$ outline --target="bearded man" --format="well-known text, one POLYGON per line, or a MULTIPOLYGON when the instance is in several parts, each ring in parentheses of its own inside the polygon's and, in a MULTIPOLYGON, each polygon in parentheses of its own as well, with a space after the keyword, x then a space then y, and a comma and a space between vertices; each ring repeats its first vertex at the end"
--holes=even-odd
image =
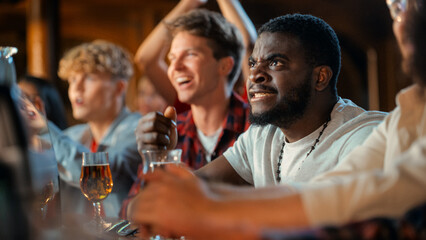
POLYGON ((198 176, 210 179, 235 184, 247 183, 256 187, 267 186, 295 181, 304 183, 317 175, 331 169, 354 148, 362 143, 385 115, 384 113, 364 110, 349 100, 340 98, 337 93, 336 84, 341 64, 341 56, 338 38, 332 28, 325 21, 310 15, 293 14, 280 17, 272 20, 259 29, 259 36, 249 61, 250 72, 247 88, 250 106, 250 120, 252 124, 248 130, 240 136, 233 146, 221 156, 196 172, 198 176))

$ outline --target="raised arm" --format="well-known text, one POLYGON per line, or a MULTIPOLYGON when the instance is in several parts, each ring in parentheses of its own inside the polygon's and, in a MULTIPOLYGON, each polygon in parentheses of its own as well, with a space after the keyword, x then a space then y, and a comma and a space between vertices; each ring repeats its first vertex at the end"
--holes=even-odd
POLYGON ((255 28, 252 22, 246 13, 239 1, 240 0, 217 0, 217 2, 223 15, 226 19, 237 27, 242 34, 245 47, 245 57, 243 58, 242 71, 244 79, 245 81, 249 75, 249 70, 247 62, 248 62, 248 57, 251 55, 254 44, 257 38, 257 33, 255 28))
POLYGON ((167 76, 167 69, 168 67, 165 58, 171 42, 171 36, 164 22, 168 22, 172 21, 179 16, 189 11, 198 7, 206 2, 208 0, 181 0, 155 28, 141 44, 138 49, 135 55, 135 62, 139 69, 144 72, 148 78, 153 84, 158 92, 166 99, 169 105, 173 105, 176 98, 176 93, 167 76))

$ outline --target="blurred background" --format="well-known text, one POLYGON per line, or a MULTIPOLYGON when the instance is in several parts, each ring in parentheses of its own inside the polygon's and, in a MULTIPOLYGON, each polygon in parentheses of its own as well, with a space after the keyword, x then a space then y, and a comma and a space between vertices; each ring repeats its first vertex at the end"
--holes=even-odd
MULTIPOLYGON (((75 45, 96 39, 105 39, 121 45, 134 54, 139 45, 161 19, 177 4, 179 0, 14 0, 0 0, 0 46, 15 46, 20 51, 14 57, 18 77, 28 74, 48 79, 58 88, 65 103, 70 123, 72 122, 67 94, 67 83, 59 79, 56 74, 58 62, 63 53, 75 45)), ((242 5, 257 28, 270 19, 288 13, 308 13, 322 18, 332 26, 338 35, 342 49, 342 69, 338 84, 339 95, 350 99, 367 109, 388 111, 394 108, 395 104, 394 100, 395 94, 409 83, 400 70, 400 58, 395 39, 392 33, 392 23, 385 0, 241 0, 242 5)), ((129 88, 127 99, 128 106, 135 111, 134 99, 137 93, 136 81, 143 73, 137 72, 129 88)), ((219 10, 216 1, 210 0, 204 7, 211 10, 219 10)))

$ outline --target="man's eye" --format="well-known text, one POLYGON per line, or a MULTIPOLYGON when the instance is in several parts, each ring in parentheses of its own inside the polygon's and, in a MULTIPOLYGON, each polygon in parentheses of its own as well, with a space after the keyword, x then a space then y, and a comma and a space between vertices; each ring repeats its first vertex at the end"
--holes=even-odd
POLYGON ((257 63, 253 61, 249 61, 248 64, 248 65, 250 68, 254 68, 256 64, 257 63))
POLYGON ((269 64, 271 66, 278 66, 282 64, 277 60, 271 60, 269 64))

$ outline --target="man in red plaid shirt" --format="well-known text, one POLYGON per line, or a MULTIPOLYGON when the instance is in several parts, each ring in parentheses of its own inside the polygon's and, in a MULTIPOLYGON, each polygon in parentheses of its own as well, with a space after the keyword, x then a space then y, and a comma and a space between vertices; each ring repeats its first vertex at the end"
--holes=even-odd
MULTIPOLYGON (((219 156, 233 144, 240 134, 248 128, 249 105, 232 90, 239 75, 244 51, 243 39, 237 28, 226 20, 221 14, 205 10, 194 10, 180 16, 170 23, 166 23, 173 36, 170 51, 167 56, 170 63, 167 73, 170 80, 178 95, 180 102, 191 104, 191 110, 178 115, 176 122, 170 119, 176 119, 176 112, 174 108, 168 107, 164 114, 157 112, 150 113, 144 116, 139 123, 136 133, 140 149, 155 149, 173 145, 182 150, 182 161, 192 168, 197 169, 219 156), (168 135, 172 124, 177 126, 177 131, 170 139, 168 135)), ((136 195, 140 187, 140 183, 136 181, 130 192, 129 197, 136 195)), ((123 211, 127 204, 126 200, 123 205, 123 211)))
MULTIPOLYGON (((167 56, 169 63, 167 74, 170 81, 177 93, 180 101, 191 105, 191 110, 180 114, 177 118, 177 147, 183 150, 182 161, 192 168, 197 169, 223 153, 228 147, 232 146, 234 142, 241 133, 248 128, 249 106, 232 90, 239 75, 244 51, 244 45, 242 37, 237 28, 226 20, 221 14, 201 9, 197 9, 180 16, 170 23, 166 23, 173 36, 170 50, 167 56)), ((148 149, 165 147, 170 145, 168 134, 172 123, 171 119, 176 120, 175 111, 166 110, 166 114, 155 112, 146 114, 139 124, 136 136, 139 140, 139 148, 148 149), (156 128, 164 123, 164 128, 156 128)))

